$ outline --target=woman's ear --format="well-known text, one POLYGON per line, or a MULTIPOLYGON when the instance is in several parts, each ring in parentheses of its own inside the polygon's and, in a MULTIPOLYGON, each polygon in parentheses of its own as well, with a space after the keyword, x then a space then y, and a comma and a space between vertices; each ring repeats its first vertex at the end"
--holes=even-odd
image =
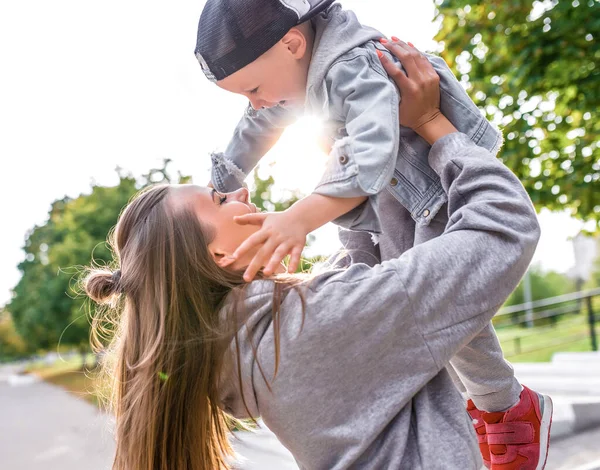
POLYGON ((292 28, 281 40, 283 44, 296 60, 299 60, 303 58, 306 52, 307 48, 307 41, 305 35, 297 28, 292 28))
POLYGON ((227 254, 219 251, 215 251, 211 250, 211 254, 216 263, 219 267, 224 268, 229 266, 236 260, 229 255, 231 254, 227 254))

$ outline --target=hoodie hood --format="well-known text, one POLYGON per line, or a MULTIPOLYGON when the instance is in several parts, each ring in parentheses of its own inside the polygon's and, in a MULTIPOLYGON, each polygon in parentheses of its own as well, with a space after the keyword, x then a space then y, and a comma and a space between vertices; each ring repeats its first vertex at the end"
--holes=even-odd
POLYGON ((241 311, 235 312, 236 300, 236 295, 230 294, 220 312, 220 316, 226 323, 231 324, 231 315, 238 314, 237 324, 238 326, 237 335, 240 352, 241 376, 242 390, 240 390, 235 337, 232 341, 227 351, 223 366, 219 388, 223 407, 229 413, 237 417, 243 417, 247 418, 260 416, 259 408, 256 395, 252 385, 255 379, 252 373, 255 369, 256 358, 251 344, 257 345, 271 324, 272 320, 272 307, 274 287, 273 281, 265 280, 255 280, 246 287, 241 311))
POLYGON ((306 106, 310 110, 321 112, 326 108, 328 103, 325 82, 325 77, 334 63, 345 54, 355 48, 372 40, 379 40, 383 35, 373 28, 361 25, 354 12, 343 10, 340 4, 334 4, 330 8, 314 17, 311 21, 315 30, 315 39, 311 61, 308 74, 306 106))

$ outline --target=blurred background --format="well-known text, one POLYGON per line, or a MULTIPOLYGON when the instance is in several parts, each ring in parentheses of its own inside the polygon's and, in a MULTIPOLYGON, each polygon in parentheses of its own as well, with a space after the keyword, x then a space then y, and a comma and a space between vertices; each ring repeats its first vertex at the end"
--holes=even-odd
MULTIPOLYGON (((81 266, 112 259, 104 240, 128 199, 143 186, 162 181, 208 183, 211 151, 223 148, 248 102, 221 90, 206 80, 193 54, 197 22, 204 2, 184 0, 170 3, 146 0, 92 2, 34 0, 0 3, 0 156, 4 177, 0 190, 0 466, 4 470, 110 469, 113 448, 110 416, 99 408, 94 386, 97 359, 89 348, 89 309, 76 287, 81 266)), ((600 357, 597 352, 600 314, 600 60, 600 2, 596 0, 557 1, 383 0, 376 2, 345 0, 342 5, 355 11, 362 22, 442 56, 485 115, 504 130, 505 142, 499 157, 520 177, 538 210, 543 235, 529 272, 494 321, 507 358, 514 363, 519 378, 533 388, 552 394, 556 407, 548 469, 600 469, 600 357)), ((326 157, 317 146, 318 119, 306 117, 286 131, 282 139, 248 179, 254 202, 266 210, 281 210, 312 190, 320 178, 326 157)), ((249 468, 295 468, 274 438, 265 431, 252 441, 238 444, 249 468)), ((304 269, 339 248, 336 229, 328 225, 311 235, 305 254, 304 269)))

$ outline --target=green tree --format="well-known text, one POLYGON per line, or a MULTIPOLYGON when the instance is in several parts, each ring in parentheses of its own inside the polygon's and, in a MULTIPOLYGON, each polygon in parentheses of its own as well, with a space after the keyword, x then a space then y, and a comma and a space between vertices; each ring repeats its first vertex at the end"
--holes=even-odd
MULTIPOLYGON (((92 261, 99 265, 111 263, 112 255, 106 243, 107 236, 115 224, 122 209, 137 191, 146 185, 164 182, 189 183, 191 178, 180 173, 174 179, 168 170, 169 160, 165 160, 162 168, 152 169, 139 180, 117 168, 119 182, 116 186, 108 187, 93 184, 90 194, 83 194, 76 198, 64 198, 56 201, 52 204, 48 219, 44 224, 35 227, 28 232, 24 248, 25 259, 19 266, 22 276, 13 291, 13 297, 5 310, 11 312, 15 332, 24 340, 30 351, 54 348, 59 343, 78 348, 83 354, 89 350, 89 326, 84 296, 78 295, 77 284, 82 267, 90 265, 92 261)), ((262 179, 255 173, 255 188, 252 194, 253 202, 263 210, 284 210, 300 198, 300 194, 283 192, 280 197, 273 197, 273 177, 262 179)), ((0 322, 0 335, 12 328, 12 320, 9 327, 5 320, 0 322)), ((303 260, 304 268, 309 261, 303 260)))
MULTIPOLYGON (((167 170, 168 159, 163 168, 152 170, 139 180, 117 169, 119 176, 119 184, 112 187, 93 185, 89 194, 84 194, 74 199, 66 198, 56 201, 52 205, 47 222, 32 229, 27 235, 24 249, 26 258, 19 266, 22 276, 13 293, 13 297, 6 309, 11 312, 17 330, 33 350, 54 348, 59 343, 79 348, 83 353, 89 349, 89 325, 83 297, 77 295, 76 287, 81 267, 89 265, 93 261, 99 264, 109 263, 112 257, 106 242, 107 235, 115 224, 122 209, 137 191, 148 184, 165 181, 170 182, 167 170)), ((178 180, 186 181, 190 178, 179 175, 178 180)))
MULTIPOLYGON (((546 272, 534 265, 530 270, 530 276, 532 297, 532 301, 563 295, 575 291, 575 282, 564 274, 552 271, 546 272)), ((511 295, 505 304, 506 306, 515 305, 519 305, 525 303, 524 288, 523 280, 511 295)))
MULTIPOLYGON (((276 198, 273 194, 273 187, 275 183, 273 176, 269 175, 264 177, 260 176, 260 170, 258 167, 253 174, 253 188, 251 192, 251 200, 261 211, 284 211, 304 196, 299 191, 284 191, 280 197, 276 198)), ((297 272, 308 272, 314 264, 323 260, 322 256, 306 258, 302 256, 297 272)), ((314 241, 314 235, 310 234, 307 239, 306 246, 310 246, 314 241)))
POLYGON ((436 38, 444 46, 441 54, 467 89, 473 99, 487 114, 490 119, 502 127, 506 138, 500 157, 522 180, 537 208, 546 207, 555 210, 567 208, 580 219, 600 221, 600 119, 600 0, 546 1, 522 0, 506 1, 436 0, 441 28, 436 38))
POLYGON ((0 362, 19 358, 24 356, 28 352, 26 342, 17 334, 11 315, 5 310, 0 310, 0 362))
POLYGON ((264 178, 260 176, 258 168, 253 174, 253 188, 251 192, 251 200, 260 210, 272 212, 275 211, 283 211, 287 209, 293 204, 299 200, 302 196, 299 192, 285 192, 281 198, 275 198, 273 195, 273 187, 275 182, 273 176, 269 175, 264 178))
MULTIPOLYGON (((577 291, 575 281, 567 277, 565 274, 552 271, 545 272, 538 266, 532 266, 529 271, 531 290, 531 297, 532 301, 540 300, 577 291)), ((504 306, 521 305, 525 303, 524 281, 523 280, 513 292, 504 306)), ((528 325, 524 322, 525 316, 524 312, 518 312, 510 315, 511 321, 515 323, 519 322, 520 326, 525 327, 528 325)), ((534 322, 537 324, 555 323, 558 318, 554 316, 548 319, 538 319, 534 322)), ((500 316, 495 318, 494 323, 500 325, 505 323, 505 317, 500 316)))

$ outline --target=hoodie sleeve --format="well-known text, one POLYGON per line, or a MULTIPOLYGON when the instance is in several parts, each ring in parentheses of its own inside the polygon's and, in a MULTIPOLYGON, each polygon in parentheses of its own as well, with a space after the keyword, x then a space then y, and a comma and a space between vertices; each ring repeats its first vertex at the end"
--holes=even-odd
POLYGON ((325 79, 329 101, 330 117, 345 123, 345 136, 336 142, 331 152, 326 171, 315 192, 326 196, 339 197, 347 197, 368 196, 367 202, 333 222, 345 228, 379 234, 381 229, 377 206, 377 195, 389 184, 393 174, 398 152, 400 132, 398 111, 399 95, 397 89, 381 68, 372 63, 368 54, 359 53, 355 56, 341 60, 331 67, 325 79))
POLYGON ((249 105, 244 115, 239 122, 224 153, 215 153, 211 155, 212 163, 211 180, 217 191, 228 192, 238 189, 243 186, 244 180, 261 159, 274 145, 278 140, 286 127, 294 123, 298 118, 300 113, 298 110, 277 106, 267 109, 256 111, 249 105))
MULTIPOLYGON (((454 133, 442 139, 433 146, 429 154, 430 165, 438 173, 448 195, 449 222, 443 235, 406 251, 401 257, 371 267, 361 264, 315 276, 302 292, 291 291, 282 303, 279 328, 274 328, 272 322, 272 296, 264 300, 262 310, 255 308, 254 321, 269 322, 267 327, 254 327, 255 346, 245 340, 243 353, 246 375, 242 379, 254 407, 250 412, 260 414, 284 445, 295 446, 294 455, 299 462, 323 462, 317 468, 336 468, 336 458, 343 454, 346 462, 355 463, 373 442, 364 440, 365 436, 379 436, 405 406, 419 406, 418 399, 411 405, 410 401, 436 377, 454 355, 481 331, 516 286, 531 260, 539 235, 536 214, 524 188, 513 174, 485 149, 475 146, 465 134, 454 133), (279 367, 276 375, 275 342, 276 334, 280 341, 279 367), (260 376, 259 363, 266 377, 260 376)), ((430 389, 424 393, 441 393, 431 399, 445 404, 444 394, 456 392, 447 380, 448 387, 430 389)), ((235 398, 231 410, 239 409, 239 394, 229 392, 235 398)))
MULTIPOLYGON (((473 144, 465 134, 455 133, 441 139, 433 146, 429 156, 430 165, 439 174, 448 198, 449 221, 443 235, 409 250, 400 257, 371 268, 363 264, 353 265, 346 270, 315 279, 310 302, 314 316, 310 321, 320 337, 320 344, 331 344, 333 348, 345 348, 351 357, 380 357, 388 363, 380 368, 387 374, 395 370, 418 375, 418 362, 423 361, 435 364, 426 375, 430 379, 488 323, 516 286, 530 263, 540 234, 537 218, 529 197, 515 175, 487 151, 473 144)), ((319 351, 319 357, 327 357, 327 352, 319 351)))

